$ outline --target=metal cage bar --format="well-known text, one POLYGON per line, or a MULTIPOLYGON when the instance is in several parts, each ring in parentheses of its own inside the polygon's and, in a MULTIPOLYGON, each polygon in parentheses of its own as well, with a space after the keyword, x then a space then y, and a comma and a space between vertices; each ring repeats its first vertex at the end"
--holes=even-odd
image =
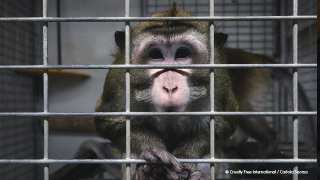
POLYGON ((56 117, 79 116, 93 116, 97 117, 110 116, 316 116, 318 112, 314 111, 299 111, 301 112, 295 111, 273 112, 222 112, 218 111, 220 112, 105 112, 83 113, 68 113, 46 112, 48 113, 42 112, 8 112, 0 113, 0 116, 5 117, 15 117, 20 116, 31 117, 29 116, 36 117, 56 117))
MULTIPOLYGON (((88 164, 99 163, 116 163, 120 164, 127 163, 150 163, 145 160, 137 159, 98 159, 70 159, 72 160, 64 159, 11 159, 2 159, 1 158, 0 163, 11 163, 32 164, 60 164, 71 163, 69 164, 78 163, 88 164)), ((316 163, 318 159, 177 159, 182 163, 316 163)))
MULTIPOLYGON (((128 20, 125 25, 125 61, 126 65, 130 65, 130 23, 128 20)), ((126 69, 125 77, 126 79, 126 112, 130 112, 130 69, 126 69)), ((130 137, 130 117, 126 117, 126 159, 129 160, 130 160, 130 146, 131 142, 130 137)), ((132 164, 128 163, 126 165, 126 179, 129 180, 130 180, 131 165, 132 164)), ((130 0, 126 0, 125 3, 125 17, 129 17, 129 7, 130 0)))
MULTIPOLYGON (((130 163, 146 163, 146 160, 130 159, 130 116, 146 116, 163 115, 167 116, 178 115, 186 115, 193 116, 198 115, 211 117, 210 146, 211 159, 178 159, 183 163, 211 163, 211 167, 212 179, 214 179, 214 168, 213 163, 316 163, 317 159, 298 159, 298 116, 317 116, 317 111, 303 112, 299 112, 297 107, 298 103, 297 88, 298 79, 297 68, 316 68, 318 64, 298 64, 298 48, 297 44, 298 32, 297 20, 316 20, 318 16, 298 16, 298 1, 294 0, 293 7, 293 16, 214 16, 214 0, 210 0, 210 17, 129 17, 129 0, 125 0, 125 17, 51 17, 47 17, 47 0, 43 0, 43 17, 9 18, 0 18, 0 22, 16 21, 23 22, 43 22, 43 65, 18 65, 0 66, 0 70, 9 69, 44 69, 43 75, 44 111, 31 113, 21 112, 0 112, 1 117, 29 116, 36 117, 44 117, 44 159, 0 159, 0 163, 40 164, 44 164, 44 179, 49 180, 49 164, 60 163, 125 163, 127 179, 130 179, 130 163), (130 22, 153 21, 166 21, 170 20, 205 21, 210 21, 210 41, 211 49, 210 64, 200 65, 163 65, 159 66, 147 65, 130 65, 130 22), (211 112, 178 112, 174 113, 170 112, 130 112, 130 69, 136 68, 144 69, 159 68, 211 68, 210 78, 211 80, 210 85, 211 91, 210 96, 211 108, 211 112), (293 99, 294 109, 292 112, 288 111, 284 112, 214 112, 214 68, 293 68, 293 93, 294 91, 293 99), (218 159, 214 158, 214 116, 223 116, 233 115, 252 116, 293 116, 294 129, 293 130, 294 137, 293 144, 293 149, 294 155, 293 159, 218 159), (292 64, 228 64, 214 64, 214 28, 213 21, 294 21, 293 26, 293 49, 294 55, 292 64), (48 105, 48 69, 126 69, 126 112, 111 112, 79 113, 59 113, 49 112, 48 105), (48 154, 48 118, 55 116, 126 116, 126 159, 120 159, 116 160, 112 159, 99 160, 75 159, 71 160, 49 159, 48 154), (47 46, 47 40, 48 22, 125 22, 126 44, 126 65, 48 65, 47 46)), ((297 171, 297 165, 293 168, 297 171)), ((295 174, 294 179, 299 178, 295 174)))
POLYGON ((193 65, 2 65, 1 64, 0 69, 147 69, 168 68, 182 68, 180 69, 187 68, 317 68, 317 64, 195 64, 193 65))
MULTIPOLYGON (((43 25, 43 65, 48 65, 48 22, 44 22, 43 25)), ((49 80, 48 73, 48 69, 44 69, 43 76, 43 98, 44 110, 43 108, 44 113, 48 112, 49 111, 48 107, 48 78, 49 80)), ((49 159, 49 152, 48 154, 49 148, 48 140, 49 132, 49 126, 48 117, 44 117, 44 160, 49 159)), ((43 18, 47 18, 47 12, 48 6, 47 8, 48 3, 47 0, 43 0, 43 18)), ((45 164, 44 167, 44 178, 45 180, 49 180, 49 164, 45 164)))
MULTIPOLYGON (((298 25, 297 21, 293 21, 292 37, 293 45, 293 64, 297 64, 298 62, 298 25)), ((293 157, 294 159, 298 159, 298 116, 293 116, 293 157)), ((297 68, 293 68, 293 109, 294 111, 298 111, 298 70, 297 68)), ((294 0, 293 3, 293 16, 298 16, 298 0, 294 0)), ((293 174, 293 180, 298 180, 298 174, 293 174)), ((298 166, 296 163, 293 169, 294 171, 298 171, 298 166)))
MULTIPOLYGON (((213 160, 215 151, 214 149, 215 147, 215 135, 214 137, 215 127, 214 129, 215 121, 214 116, 210 116, 210 156, 211 160, 213 160)), ((212 67, 210 70, 210 108, 211 112, 214 112, 215 111, 214 106, 214 93, 215 89, 214 84, 214 70, 212 67)), ((214 21, 210 21, 210 64, 213 65, 214 65, 214 21)), ((214 180, 215 178, 215 167, 213 163, 212 164, 211 162, 210 167, 211 180, 214 180)), ((214 17, 214 0, 210 0, 210 17, 214 17)))
POLYGON ((274 21, 307 20, 316 20, 318 16, 314 16, 309 16, 222 16, 206 17, 208 16, 202 17, 25 17, 17 18, 13 17, 9 18, 0 18, 0 22, 13 21, 37 22, 125 22, 129 21, 131 22, 154 21, 170 21, 174 20, 179 21, 216 21, 268 21, 272 20, 274 21))

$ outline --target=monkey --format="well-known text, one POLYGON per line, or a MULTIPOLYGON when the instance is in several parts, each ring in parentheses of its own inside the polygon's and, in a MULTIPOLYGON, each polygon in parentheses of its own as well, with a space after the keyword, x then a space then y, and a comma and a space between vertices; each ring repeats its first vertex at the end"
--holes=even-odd
MULTIPOLYGON (((288 70, 289 69, 271 68, 242 68, 240 69, 229 69, 232 81, 233 88, 239 107, 239 111, 256 111, 254 112, 264 111, 263 107, 263 103, 267 94, 270 92, 272 81, 279 81, 286 91, 287 92, 292 95, 292 76, 288 70)), ((250 137, 258 141, 263 147, 263 151, 251 156, 251 158, 270 158, 277 150, 280 140, 280 135, 272 128, 268 124, 263 116, 243 116, 238 118, 238 126, 232 138, 226 144, 227 149, 233 146, 237 147, 241 143, 245 141, 250 137)), ((225 48, 224 49, 228 64, 276 64, 276 61, 270 57, 265 55, 250 53, 239 49, 225 48)), ((315 121, 309 116, 302 116, 298 118, 301 119, 300 123, 302 132, 308 147, 309 155, 312 159, 316 157, 315 147, 316 137, 315 127, 316 127, 315 121)), ((298 107, 299 111, 311 111, 308 99, 300 83, 298 83, 299 103, 298 107)))
MULTIPOLYGON (((210 116, 143 116, 139 117, 130 117, 131 123, 131 158, 141 158, 151 162, 162 162, 158 164, 132 164, 131 179, 143 180, 148 179, 209 179, 210 175, 194 163, 179 163, 177 158, 188 159, 200 159, 206 157, 210 151, 210 116)), ((131 96, 130 101, 132 112, 190 112, 210 111, 210 69, 186 69, 171 68, 167 69, 130 69, 131 78, 130 87, 131 96)), ((154 22, 140 22, 130 30, 130 64, 151 64, 155 65, 168 64, 210 64, 209 24, 205 22, 191 21, 156 21, 154 22)), ((96 112, 125 112, 125 70, 113 69, 108 72, 103 89, 103 92, 96 106, 96 112)), ((215 111, 221 111, 234 112, 238 111, 238 105, 232 87, 230 75, 227 69, 214 69, 215 74, 214 78, 215 94, 214 105, 215 111)), ((125 116, 116 117, 110 116, 108 117, 95 117, 96 130, 99 135, 112 141, 121 152, 125 153, 125 116)), ((215 116, 215 149, 216 155, 234 132, 237 126, 237 116, 215 116)), ((222 51, 228 36, 224 33, 214 32, 214 50, 215 64, 226 64, 226 58, 222 51)), ((114 36, 117 47, 113 64, 124 64, 125 36, 124 31, 117 31, 114 36)), ((187 17, 192 15, 180 8, 174 3, 170 10, 154 14, 150 17, 187 17)), ((127 176, 123 173, 123 179, 127 176)))
MULTIPOLYGON (((131 179, 137 179, 141 180, 152 179, 209 179, 209 168, 191 163, 180 164, 176 158, 187 159, 199 159, 208 157, 209 151, 209 125, 210 117, 204 116, 145 116, 141 117, 131 117, 131 158, 141 158, 151 162, 162 162, 162 164, 132 164, 131 179)), ((130 70, 131 76, 130 88, 131 94, 130 103, 132 112, 159 112, 210 111, 210 104, 209 100, 210 88, 209 69, 171 69, 136 69, 130 70)), ((209 32, 209 26, 207 22, 189 21, 157 21, 139 23, 130 31, 130 64, 208 64, 210 55, 209 32)), ((215 111, 258 111, 255 105, 264 99, 264 95, 268 92, 272 78, 278 78, 282 71, 265 68, 261 69, 248 68, 244 69, 215 69, 215 111)), ((268 158, 276 151, 279 143, 279 134, 269 126, 262 116, 215 116, 215 157, 224 146, 236 146, 251 136, 264 146, 264 151, 259 153, 259 158, 268 158), (229 139, 231 135, 234 139, 229 139)), ((96 106, 96 112, 125 112, 125 70, 117 69, 111 69, 107 75, 102 94, 96 106)), ((215 42, 215 64, 257 64, 276 63, 267 56, 249 53, 244 51, 225 47, 228 36, 223 33, 215 32, 214 36, 215 42)), ((112 141, 123 154, 125 150, 125 117, 110 117, 95 117, 96 130, 99 135, 112 141)), ((117 47, 113 64, 125 64, 125 33, 121 31, 116 31, 114 36, 117 47)), ((156 13, 150 17, 188 17, 192 15, 180 8, 174 3, 169 11, 156 13)), ((122 178, 125 179, 124 171, 122 178)))

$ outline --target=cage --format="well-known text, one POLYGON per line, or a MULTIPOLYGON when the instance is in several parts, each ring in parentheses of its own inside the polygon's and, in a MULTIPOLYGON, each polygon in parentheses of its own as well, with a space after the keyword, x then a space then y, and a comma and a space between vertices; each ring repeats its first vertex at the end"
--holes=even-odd
MULTIPOLYGON (((0 79, 1 83, 0 90, 0 143, 0 179, 49 179, 49 175, 54 173, 65 164, 76 166, 75 164, 95 164, 108 162, 108 160, 82 160, 97 158, 90 155, 77 159, 72 158, 81 143, 86 139, 95 137, 92 120, 95 104, 101 92, 106 72, 105 68, 110 68, 112 58, 107 51, 113 52, 113 34, 115 30, 124 29, 126 21, 131 25, 139 21, 139 16, 146 17, 156 12, 168 10, 172 6, 173 0, 136 0, 121 2, 74 0, 65 1, 55 0, 31 0, 27 1, 18 0, 14 1, 1 1, 0 6, 0 48, 0 79), (131 19, 124 17, 125 12, 130 15, 131 19)), ((310 111, 304 114, 300 112, 294 113, 293 100, 292 96, 277 82, 273 83, 272 90, 263 104, 266 112, 292 112, 293 115, 279 116, 275 115, 266 117, 270 125, 280 133, 281 141, 278 150, 291 157, 299 157, 295 162, 300 163, 304 162, 315 163, 316 159, 311 159, 303 132, 305 127, 301 127, 301 122, 297 125, 293 117, 306 114, 313 118, 312 122, 314 129, 308 129, 316 134, 317 95, 316 78, 316 2, 304 0, 297 1, 285 0, 281 1, 271 0, 254 1, 250 0, 215 0, 214 5, 214 16, 223 18, 212 19, 216 30, 229 34, 227 46, 242 49, 252 53, 265 54, 275 59, 281 64, 292 64, 294 57, 298 56, 298 68, 287 68, 299 75, 295 81, 300 83, 308 99, 310 106, 310 111), (299 42, 295 48, 292 38, 299 42), (294 141, 295 133, 300 137, 294 141), (297 27, 296 34, 292 31, 297 27)), ((197 17, 210 17, 210 2, 206 0, 175 0, 178 5, 197 17)), ((223 172, 230 168, 227 163, 223 163, 218 179, 227 179, 232 178, 223 172)), ((98 175, 89 175, 98 178, 108 178, 109 175, 98 175)), ((91 171, 97 173, 102 170, 95 166, 96 171, 91 171)), ((96 138, 100 143, 105 140, 96 138)), ((272 159, 275 164, 278 159, 272 159)))

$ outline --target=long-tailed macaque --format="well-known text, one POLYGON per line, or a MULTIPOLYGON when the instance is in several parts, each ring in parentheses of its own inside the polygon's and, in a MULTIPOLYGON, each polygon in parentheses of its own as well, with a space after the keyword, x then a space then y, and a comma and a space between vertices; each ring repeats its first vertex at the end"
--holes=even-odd
MULTIPOLYGON (((209 167, 190 163, 180 164, 176 159, 200 159, 208 156, 210 149, 210 117, 206 116, 143 116, 141 117, 131 117, 131 158, 141 158, 151 162, 162 162, 158 164, 142 164, 132 165, 131 179, 141 180, 154 179, 186 179, 190 180, 201 179, 209 179, 209 167)), ((130 69, 131 78, 130 87, 131 94, 130 105, 132 112, 190 112, 210 111, 210 69, 186 69, 173 68, 169 69, 130 69)), ((131 51, 130 64, 150 64, 154 65, 171 64, 210 64, 209 26, 208 22, 188 21, 155 21, 153 22, 141 22, 131 29, 130 36, 130 47, 131 51)), ((214 70, 215 102, 215 111, 233 112, 238 111, 256 111, 255 104, 261 100, 267 91, 270 80, 271 69, 230 69, 218 68, 214 70)), ((231 146, 244 140, 246 136, 250 136, 266 146, 260 157, 267 157, 277 149, 279 138, 278 134, 272 129, 268 125, 262 117, 215 116, 215 151, 217 155, 223 146, 231 146), (232 139, 229 141, 230 136, 237 130, 232 139)), ((96 112, 125 112, 125 70, 119 69, 113 69, 108 72, 105 82, 103 92, 96 106, 96 112)), ((266 63, 266 56, 256 55, 239 50, 224 47, 228 35, 216 32, 214 36, 215 40, 214 52, 215 64, 237 64, 266 63)), ((124 154, 126 138, 125 134, 126 118, 122 116, 114 117, 108 116, 106 117, 95 117, 96 129, 99 135, 112 141, 124 154)), ((125 64, 125 33, 117 30, 115 37, 117 48, 113 64, 125 64)), ((169 11, 156 13, 151 17, 185 17, 191 15, 174 4, 169 11)))
MULTIPOLYGON (((146 164, 132 166, 132 179, 209 179, 209 174, 197 168, 196 164, 186 163, 181 165, 176 158, 192 159, 205 157, 210 152, 210 117, 206 116, 143 116, 141 117, 131 117, 131 158, 141 158, 151 162, 162 162, 163 164, 152 165, 146 164)), ((161 112, 210 111, 210 69, 138 69, 130 70, 131 76, 131 112, 161 112)), ((167 64, 210 64, 209 26, 206 22, 186 21, 156 21, 154 22, 142 22, 132 29, 130 34, 131 64, 152 64, 156 65, 167 64)), ((96 112, 120 112, 125 111, 125 70, 115 69, 109 71, 105 81, 104 90, 96 106, 96 112)), ((215 69, 215 111, 238 111, 238 106, 233 91, 228 69, 215 69)), ((96 130, 100 136, 107 138, 116 144, 120 151, 125 152, 125 117, 95 117, 96 130)), ((233 116, 215 116, 215 153, 219 151, 235 130, 237 126, 237 118, 233 116)), ((215 33, 215 64, 227 64, 226 59, 222 51, 223 46, 227 39, 227 35, 220 33, 215 33)), ((118 49, 114 56, 114 64, 124 64, 125 34, 121 31, 115 32, 115 38, 118 49)), ((174 4, 169 11, 154 14, 153 17, 183 17, 191 15, 174 4)))
MULTIPOLYGON (((230 73, 234 91, 239 107, 239 111, 254 111, 256 112, 264 110, 263 105, 270 90, 272 75, 274 70, 269 68, 258 69, 254 68, 243 68, 239 69, 230 69, 230 73)), ((227 147, 236 146, 242 142, 246 141, 250 137, 254 138, 264 146, 263 152, 257 152, 256 158, 267 158, 274 153, 277 149, 279 141, 279 135, 274 129, 270 128, 263 116, 241 116, 239 119, 236 131, 226 145, 227 147)), ((263 64, 274 63, 272 59, 264 55, 249 53, 238 49, 224 48, 228 64, 263 64)))

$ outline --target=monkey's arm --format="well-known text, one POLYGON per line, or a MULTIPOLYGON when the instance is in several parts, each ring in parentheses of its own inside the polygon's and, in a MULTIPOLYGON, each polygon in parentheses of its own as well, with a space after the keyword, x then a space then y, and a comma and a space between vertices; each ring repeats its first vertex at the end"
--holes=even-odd
MULTIPOLYGON (((138 155, 142 152, 150 149, 154 147, 157 147, 162 149, 166 148, 162 138, 161 138, 152 127, 145 125, 136 126, 132 125, 131 128, 130 138, 131 142, 131 151, 138 155)), ((103 119, 99 118, 95 118, 96 129, 100 136, 107 138, 116 144, 116 145, 122 153, 125 151, 126 142, 125 131, 125 117, 110 117, 110 119, 105 118, 103 119)))
MULTIPOLYGON (((197 159, 202 158, 207 154, 210 152, 210 137, 209 128, 207 128, 207 129, 190 134, 186 137, 185 137, 183 141, 180 142, 177 148, 173 151, 173 155, 178 158, 187 159, 197 159)), ((192 163, 185 163, 184 166, 186 168, 192 172, 196 170, 196 165, 192 163)))

